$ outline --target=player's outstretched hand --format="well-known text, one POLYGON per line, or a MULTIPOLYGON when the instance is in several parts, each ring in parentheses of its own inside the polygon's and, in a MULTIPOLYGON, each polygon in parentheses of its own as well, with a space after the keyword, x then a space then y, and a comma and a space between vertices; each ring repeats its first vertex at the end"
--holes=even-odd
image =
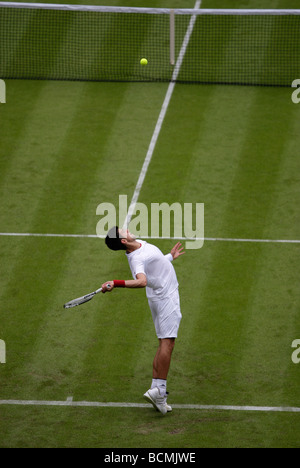
POLYGON ((171 251, 171 253, 173 257, 174 260, 178 258, 180 256, 184 254, 185 254, 184 248, 183 248, 181 243, 179 241, 173 248, 171 251))

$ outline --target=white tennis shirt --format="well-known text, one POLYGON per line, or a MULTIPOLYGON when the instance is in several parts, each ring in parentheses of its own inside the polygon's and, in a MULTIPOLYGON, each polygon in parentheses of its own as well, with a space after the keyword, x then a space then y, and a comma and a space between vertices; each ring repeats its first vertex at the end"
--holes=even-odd
POLYGON ((175 270, 171 262, 173 259, 172 254, 165 255, 155 246, 146 242, 147 241, 137 240, 141 244, 140 248, 130 253, 126 253, 133 278, 136 279, 136 274, 143 273, 147 278, 146 294, 149 299, 154 300, 159 300, 167 297, 173 293, 178 287, 178 282, 175 270))

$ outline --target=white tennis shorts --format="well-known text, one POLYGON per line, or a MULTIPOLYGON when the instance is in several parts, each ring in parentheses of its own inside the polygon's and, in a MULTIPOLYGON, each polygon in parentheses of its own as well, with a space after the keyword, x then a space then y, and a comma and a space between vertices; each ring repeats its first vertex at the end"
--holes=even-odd
POLYGON ((182 316, 180 308, 180 301, 178 289, 176 289, 171 295, 158 301, 154 301, 148 298, 148 302, 150 307, 155 328, 158 339, 171 338, 177 338, 178 331, 180 324, 182 316))

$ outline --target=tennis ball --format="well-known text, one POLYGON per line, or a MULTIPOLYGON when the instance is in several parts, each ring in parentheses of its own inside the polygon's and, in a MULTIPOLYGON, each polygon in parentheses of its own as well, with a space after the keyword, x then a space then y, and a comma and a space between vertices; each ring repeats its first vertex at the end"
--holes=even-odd
POLYGON ((140 64, 144 66, 148 64, 148 60, 146 58, 142 58, 140 61, 140 64))

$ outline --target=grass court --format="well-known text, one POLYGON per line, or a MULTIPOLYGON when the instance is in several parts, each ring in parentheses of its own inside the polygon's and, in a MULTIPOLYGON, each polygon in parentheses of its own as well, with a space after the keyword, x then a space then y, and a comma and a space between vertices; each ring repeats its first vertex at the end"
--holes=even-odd
MULTIPOLYGON (((108 251, 102 239, 87 236, 96 234, 96 207, 103 202, 118 203, 120 193, 132 198, 169 83, 126 83, 18 80, 6 80, 7 104, 0 104, 1 137, 0 142, 0 291, 1 305, 0 338, 6 342, 6 364, 0 364, 0 400, 72 401, 145 403, 142 396, 151 384, 152 362, 157 345, 154 329, 144 290, 116 290, 75 309, 63 310, 66 301, 96 289, 107 279, 132 279, 124 254, 108 251), (78 235, 82 237, 11 235, 24 233, 78 235)), ((299 208, 300 204, 300 106, 291 101, 292 88, 176 84, 139 199, 149 207, 153 202, 205 203, 205 238, 233 239, 237 241, 205 240, 203 248, 189 251, 174 263, 179 281, 183 319, 174 352, 168 383, 170 404, 299 407, 300 364, 292 363, 292 342, 300 337, 300 244, 299 208)), ((106 448, 299 447, 300 414, 296 412, 238 411, 215 409, 177 409, 163 418, 150 408, 128 407, 22 406, 2 404, 0 408, 0 447, 102 447, 106 448)), ((201 8, 298 8, 297 0, 225 0, 203 0, 201 8)), ((110 5, 193 8, 195 0, 151 0, 111 1, 110 5)), ((150 240, 167 254, 177 241, 172 239, 150 240)), ((107 4, 103 2, 80 1, 87 4, 107 4)))

